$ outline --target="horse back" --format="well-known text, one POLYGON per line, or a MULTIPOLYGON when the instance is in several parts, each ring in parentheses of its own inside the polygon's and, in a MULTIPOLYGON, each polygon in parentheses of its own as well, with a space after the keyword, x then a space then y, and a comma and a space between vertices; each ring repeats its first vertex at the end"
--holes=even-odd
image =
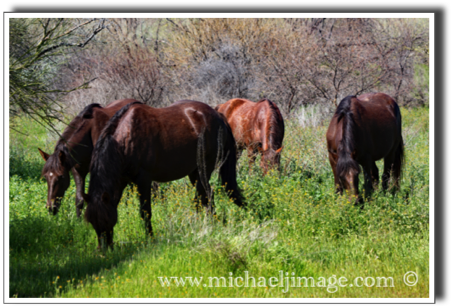
POLYGON ((252 142, 252 140, 256 138, 255 135, 257 132, 255 128, 252 124, 255 116, 255 103, 246 99, 236 98, 228 101, 223 104, 219 105, 216 109, 217 111, 225 116, 231 128, 232 132, 239 147, 245 147, 252 142))
POLYGON ((103 108, 94 109, 92 117, 88 125, 90 128, 90 134, 92 142, 94 146, 98 139, 103 129, 110 118, 114 116, 115 113, 128 104, 138 100, 132 99, 124 99, 120 100, 117 100, 110 103, 105 107, 103 108))
POLYGON ((382 93, 370 93, 359 96, 352 102, 352 111, 355 115, 355 121, 359 129, 359 133, 362 137, 363 141, 358 143, 364 143, 372 154, 374 160, 379 160, 397 147, 402 140, 401 133, 401 116, 399 108, 394 99, 387 95, 382 93))
MULTIPOLYGON (((152 177, 151 179, 158 182, 166 182, 182 178, 197 168, 197 151, 199 142, 201 142, 205 156, 214 156, 218 149, 215 141, 219 136, 219 128, 224 129, 225 125, 222 117, 213 109, 204 103, 191 101, 177 103, 165 108, 154 108, 140 104, 131 106, 121 119, 113 135, 124 157, 124 169, 128 170, 128 176, 133 179, 141 174, 152 177)), ((220 142, 225 143, 226 128, 223 132, 224 139, 220 142)))
POLYGON ((111 102, 103 108, 107 114, 111 114, 111 117, 119 110, 126 105, 132 102, 139 101, 135 99, 119 99, 121 100, 116 100, 111 102))
MULTIPOLYGON (((284 135, 284 126, 283 119, 278 107, 272 102, 267 99, 264 99, 256 103, 245 99, 236 98, 232 99, 217 107, 217 111, 225 115, 232 130, 237 143, 243 147, 258 146, 255 144, 262 144, 263 150, 267 150, 271 145, 271 138, 274 134, 278 141, 273 143, 282 144, 282 140, 284 135)), ((276 149, 282 146, 278 145, 276 149)))
POLYGON ((241 117, 243 113, 248 113, 251 108, 256 104, 251 101, 250 101, 246 99, 236 98, 228 101, 221 105, 217 106, 216 110, 224 115, 229 121, 233 121, 241 117))
POLYGON ((385 126, 387 129, 391 126, 397 126, 398 122, 398 118, 401 118, 399 108, 394 99, 387 95, 382 93, 368 93, 357 97, 352 104, 354 113, 357 114, 358 121, 363 121, 363 125, 370 126, 370 124, 374 124, 375 128, 380 125, 385 126))

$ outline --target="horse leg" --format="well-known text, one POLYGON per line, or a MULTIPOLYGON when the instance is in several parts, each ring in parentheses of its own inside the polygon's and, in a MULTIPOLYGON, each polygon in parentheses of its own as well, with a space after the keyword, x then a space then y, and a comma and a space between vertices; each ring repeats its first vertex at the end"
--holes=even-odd
POLYGON ((159 184, 156 182, 152 182, 151 188, 152 190, 152 195, 155 197, 153 198, 157 198, 161 196, 159 189, 159 184))
POLYGON ((100 250, 105 247, 106 247, 106 243, 104 234, 101 231, 94 227, 95 230, 97 235, 98 243, 97 249, 100 250))
POLYGON ((247 148, 247 152, 249 161, 249 171, 251 172, 253 166, 255 162, 257 153, 256 148, 255 150, 253 146, 247 148))
POLYGON ((334 176, 334 183, 336 188, 336 192, 339 194, 341 194, 343 193, 343 189, 340 183, 339 177, 338 177, 336 169, 337 162, 335 158, 329 152, 329 161, 331 165, 333 174, 334 176))
POLYGON ((395 151, 393 163, 392 168, 392 172, 394 179, 394 185, 396 189, 399 189, 400 185, 400 179, 403 165, 404 161, 404 146, 402 138, 400 134, 400 141, 395 151))
POLYGON ((151 224, 151 188, 152 180, 146 179, 142 179, 137 182, 139 197, 140 195, 140 215, 144 223, 147 234, 152 237, 153 236, 153 232, 151 224))
POLYGON ((77 217, 80 218, 82 209, 84 208, 84 201, 83 197, 85 190, 85 178, 87 174, 87 172, 80 172, 74 168, 72 168, 71 171, 73 175, 75 181, 76 189, 76 196, 75 205, 76 209, 77 217))
POLYGON ((236 157, 237 161, 238 161, 242 154, 244 149, 244 147, 240 145, 238 145, 236 149, 237 152, 236 157))
POLYGON ((107 231, 106 236, 106 238, 107 246, 111 248, 112 250, 113 248, 113 230, 114 230, 112 227, 111 229, 107 231))
POLYGON ((214 210, 212 198, 212 189, 209 185, 209 180, 203 180, 200 175, 197 169, 188 175, 192 185, 196 186, 196 193, 193 201, 197 204, 197 214, 199 211, 199 204, 205 207, 207 214, 210 213, 212 217, 214 210), (211 193, 211 199, 208 198, 208 193, 211 193), (206 184, 206 189, 205 187, 206 184))
POLYGON ((113 228, 110 229, 106 231, 102 231, 99 229, 94 227, 95 230, 97 235, 98 243, 97 249, 99 250, 103 250, 107 248, 105 247, 111 247, 109 248, 113 249, 113 228))
POLYGON ((391 153, 389 153, 384 159, 384 171, 382 177, 382 186, 383 190, 387 190, 389 181, 393 167, 394 159, 394 155, 391 153))
POLYGON ((379 182, 379 170, 375 162, 373 161, 371 169, 371 176, 373 184, 374 187, 376 188, 378 186, 379 182))
POLYGON ((370 196, 373 189, 372 174, 372 170, 373 172, 372 166, 374 162, 370 161, 367 161, 369 162, 363 164, 362 166, 364 174, 364 182, 365 194, 365 198, 367 198, 370 196))
POLYGON ((271 167, 272 166, 270 161, 268 161, 266 157, 266 153, 264 152, 262 152, 261 155, 261 160, 260 165, 263 171, 263 176, 265 176, 268 172, 268 171, 271 167))

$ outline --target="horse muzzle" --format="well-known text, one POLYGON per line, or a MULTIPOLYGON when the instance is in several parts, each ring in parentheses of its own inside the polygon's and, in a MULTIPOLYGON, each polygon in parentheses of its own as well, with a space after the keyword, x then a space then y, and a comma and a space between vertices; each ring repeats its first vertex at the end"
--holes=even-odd
POLYGON ((55 198, 57 199, 51 199, 51 202, 46 205, 47 208, 50 214, 56 215, 58 212, 59 208, 61 204, 61 199, 59 198, 55 198))

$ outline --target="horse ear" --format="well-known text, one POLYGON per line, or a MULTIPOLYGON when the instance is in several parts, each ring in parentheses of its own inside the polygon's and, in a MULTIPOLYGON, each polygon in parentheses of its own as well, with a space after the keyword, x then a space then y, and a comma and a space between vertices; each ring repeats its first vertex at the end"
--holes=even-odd
POLYGON ((214 108, 217 112, 219 110, 220 106, 221 105, 218 105, 214 108))
POLYGON ((45 162, 46 161, 47 161, 50 155, 46 153, 39 148, 38 149, 41 155, 45 162))
POLYGON ((105 191, 104 193, 103 191, 102 197, 102 201, 106 204, 108 204, 110 200, 110 198, 109 194, 105 191))
POLYGON ((283 147, 280 148, 275 151, 278 155, 281 151, 282 151, 283 147))

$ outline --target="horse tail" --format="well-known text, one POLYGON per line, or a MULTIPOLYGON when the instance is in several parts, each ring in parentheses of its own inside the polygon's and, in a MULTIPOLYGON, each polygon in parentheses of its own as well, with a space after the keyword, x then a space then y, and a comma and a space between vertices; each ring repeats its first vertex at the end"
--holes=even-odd
POLYGON ((351 155, 354 149, 354 124, 355 126, 354 116, 351 110, 351 99, 356 97, 354 96, 346 96, 340 103, 337 108, 335 115, 338 116, 338 122, 343 119, 343 129, 341 142, 338 145, 338 161, 336 167, 338 176, 344 176, 350 169, 354 169, 360 172, 360 167, 357 162, 353 159, 351 155))
POLYGON ((279 109, 276 104, 270 101, 269 100, 272 113, 272 116, 270 120, 271 121, 270 126, 270 144, 275 148, 271 148, 277 151, 281 149, 282 149, 282 144, 284 137, 285 127, 283 118, 279 109))
POLYGON ((258 103, 265 101, 267 102, 270 116, 268 120, 265 124, 265 132, 263 136, 262 143, 262 150, 265 151, 271 149, 276 151, 282 147, 282 143, 284 136, 284 121, 280 111, 276 104, 271 101, 267 99, 261 99, 258 103))
POLYGON ((396 150, 394 159, 393 168, 393 175, 395 179, 396 185, 399 186, 400 181, 402 173, 402 170, 405 160, 404 144, 402 136, 402 123, 400 110, 397 104, 395 104, 395 110, 397 122, 398 131, 400 139, 399 144, 396 150))
POLYGON ((232 131, 225 118, 222 114, 221 116, 224 120, 227 131, 225 148, 224 152, 223 163, 220 168, 219 173, 220 178, 225 188, 226 192, 231 199, 235 202, 235 204, 241 207, 245 207, 245 201, 237 182, 236 163, 237 165, 237 149, 235 139, 232 133, 232 131))

